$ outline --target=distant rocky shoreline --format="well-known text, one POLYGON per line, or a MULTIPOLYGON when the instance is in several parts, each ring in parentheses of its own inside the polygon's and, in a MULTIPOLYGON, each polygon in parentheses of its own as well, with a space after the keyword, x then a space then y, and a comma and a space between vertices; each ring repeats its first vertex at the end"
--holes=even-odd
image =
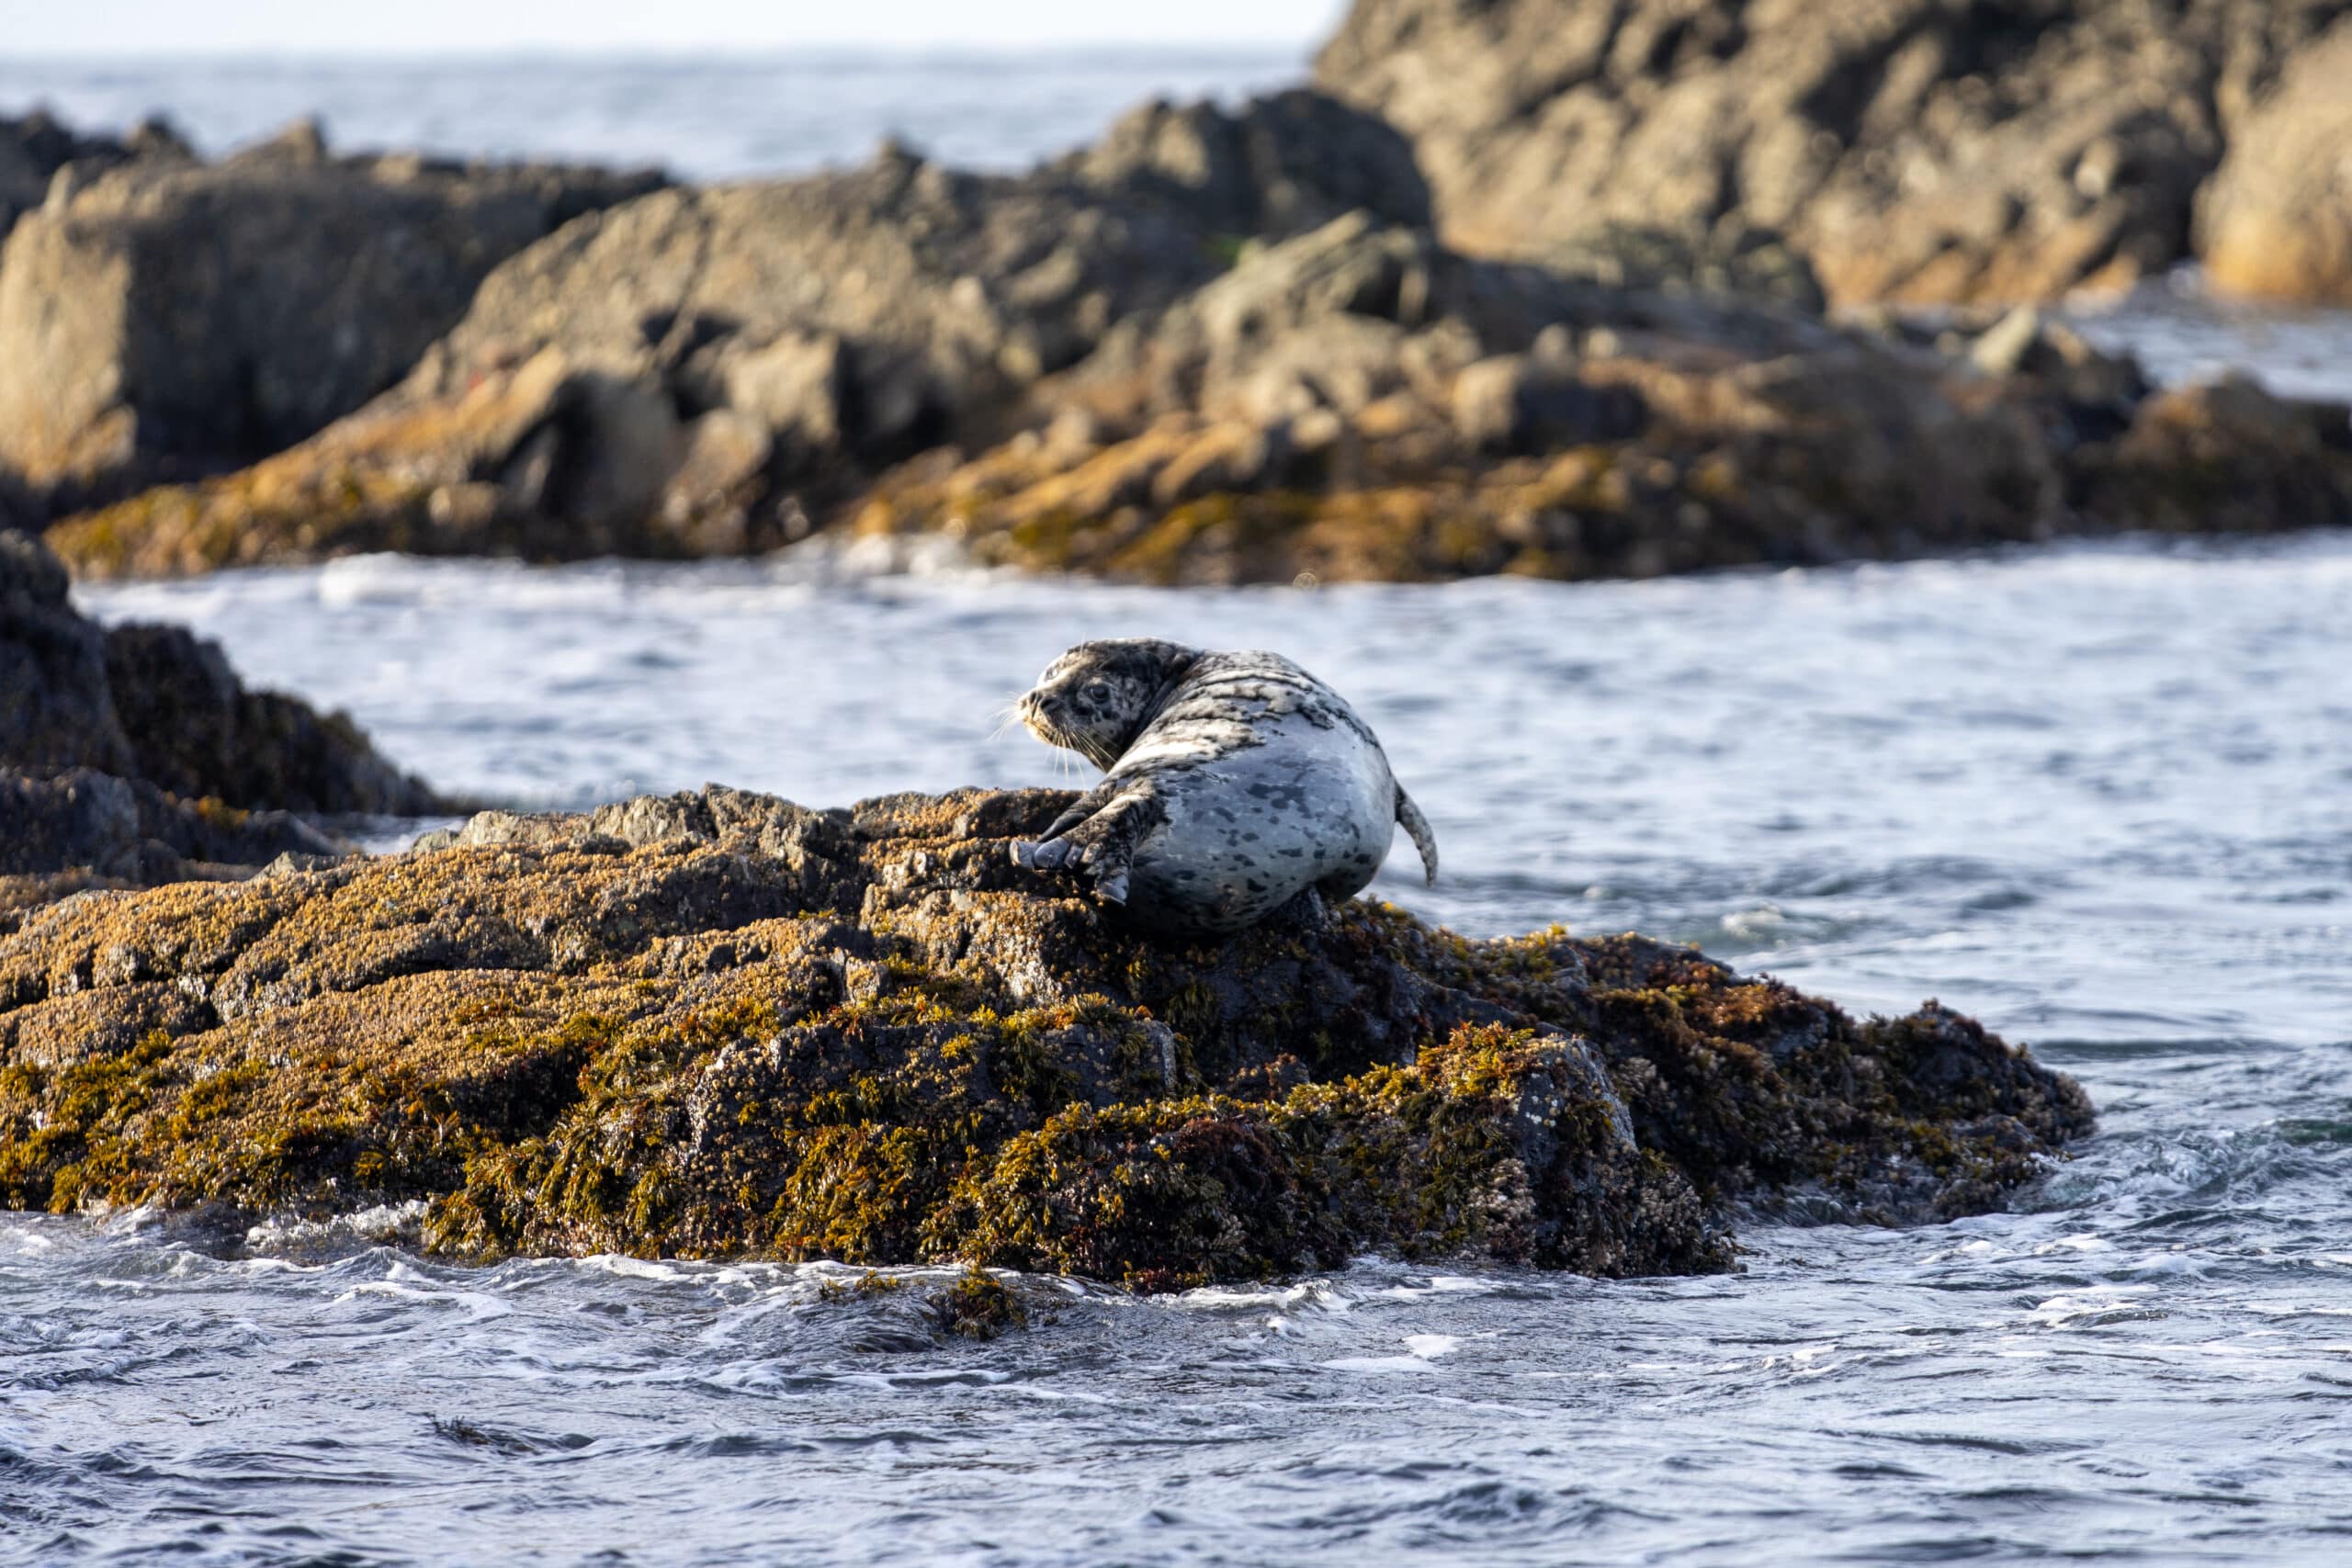
POLYGON ((946 546, 980 563, 1164 583, 1442 579, 1501 572, 1565 579, 1905 557, 2078 534, 2267 532, 2352 523, 2352 411, 2233 384, 2165 389, 2035 310, 2073 288, 2122 288, 2200 256, 2217 286, 2313 301, 2352 298, 2352 197, 2316 154, 2346 112, 2332 86, 2352 41, 2352 0, 2202 0, 2167 32, 2120 0, 1784 9, 1363 0, 1321 57, 1317 85, 1235 107, 1146 106, 1083 150, 1017 177, 955 172, 893 146, 855 170, 696 189, 646 173, 334 156, 314 126, 208 165, 159 127, 116 142, 28 121, 0 124, 0 503, 83 576, 160 576, 375 550, 556 559, 753 555, 812 535, 946 546), (1930 328, 1877 305, 1954 307, 1930 328))

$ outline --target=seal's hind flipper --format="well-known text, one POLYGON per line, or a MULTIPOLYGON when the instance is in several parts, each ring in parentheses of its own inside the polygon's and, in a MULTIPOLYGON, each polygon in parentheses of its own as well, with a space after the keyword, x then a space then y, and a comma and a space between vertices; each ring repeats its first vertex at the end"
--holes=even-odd
POLYGON ((1439 860, 1435 839, 1428 821, 1400 784, 1396 790, 1396 819, 1405 829, 1416 846, 1425 869, 1425 884, 1433 886, 1438 873, 1439 860))

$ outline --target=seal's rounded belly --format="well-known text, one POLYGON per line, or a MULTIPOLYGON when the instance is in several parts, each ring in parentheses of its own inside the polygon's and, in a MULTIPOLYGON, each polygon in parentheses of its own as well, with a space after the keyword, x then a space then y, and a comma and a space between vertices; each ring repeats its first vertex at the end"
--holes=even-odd
POLYGON ((1333 900, 1351 897, 1372 882, 1389 848, 1396 826, 1396 785, 1379 749, 1344 727, 1321 730, 1295 716, 1270 723, 1259 731, 1259 745, 1186 766, 1138 766, 1136 776, 1154 777, 1167 819, 1140 839, 1133 855, 1127 908, 1136 921, 1176 930, 1232 931, 1250 925, 1311 886, 1333 900))
POLYGON ((1098 893, 1143 928, 1179 936, 1217 935, 1246 928, 1311 888, 1334 900, 1354 895, 1372 881, 1400 822, 1412 835, 1432 880, 1437 854, 1426 823, 1394 778, 1375 735, 1336 693, 1288 660, 1269 653, 1204 653, 1168 644, 1133 639, 1083 644, 1061 657, 1021 703, 1023 717, 1043 739, 1076 750, 1107 769, 1104 779, 1064 812, 1039 842, 1014 845, 1015 860, 1039 870, 1090 872, 1098 893))

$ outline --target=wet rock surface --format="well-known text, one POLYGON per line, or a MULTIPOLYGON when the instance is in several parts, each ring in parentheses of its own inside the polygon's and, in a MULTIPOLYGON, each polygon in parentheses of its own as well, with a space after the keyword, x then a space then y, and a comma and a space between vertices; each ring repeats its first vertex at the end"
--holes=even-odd
POLYGON ((1091 903, 1044 897, 1007 853, 1071 798, 1061 791, 891 797, 829 812, 716 787, 557 818, 490 814, 401 856, 133 893, 95 891, 29 913, 0 942, 0 1201, 28 1208, 148 1201, 233 1223, 424 1199, 426 1244, 454 1256, 546 1253, 965 1261, 1078 1272, 1153 1290, 1333 1265, 1363 1251, 1476 1257, 1612 1275, 1729 1267, 1728 1214, 1742 1202, 1896 1224, 1984 1211, 2091 1123, 2075 1085, 1933 1004, 1907 1019, 1860 1022, 1772 981, 1744 979, 1694 952, 1633 938, 1466 941, 1363 902, 1275 921, 1214 947, 1158 945, 1121 929, 1091 903))
POLYGON ((1620 223, 1698 234, 1776 231, 1810 257, 1831 299, 1937 303, 2043 301, 2079 287, 2120 288, 2190 257, 2193 205, 2254 102, 2328 25, 2352 11, 2344 0, 1892 0, 1862 6, 1641 0, 1602 6, 1544 0, 1359 0, 1317 64, 1321 86, 1388 119, 1412 139, 1448 237, 1475 248, 1530 254, 1620 223))
POLYGON ((232 468, 290 446, 393 385, 460 315, 492 266, 578 215, 657 187, 660 176, 552 165, 458 164, 406 154, 333 157, 315 125, 305 125, 214 164, 187 154, 82 156, 51 179, 41 204, 17 221, 0 257, 0 467, 50 514, 164 479, 232 468))

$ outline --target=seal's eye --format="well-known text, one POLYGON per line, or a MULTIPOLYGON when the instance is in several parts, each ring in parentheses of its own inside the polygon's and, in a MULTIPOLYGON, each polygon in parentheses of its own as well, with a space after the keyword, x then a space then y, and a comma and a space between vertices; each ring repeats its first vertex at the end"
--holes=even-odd
POLYGON ((1090 683, 1084 690, 1084 695, 1091 702, 1098 704, 1107 703, 1113 694, 1108 683, 1098 681, 1090 683))

